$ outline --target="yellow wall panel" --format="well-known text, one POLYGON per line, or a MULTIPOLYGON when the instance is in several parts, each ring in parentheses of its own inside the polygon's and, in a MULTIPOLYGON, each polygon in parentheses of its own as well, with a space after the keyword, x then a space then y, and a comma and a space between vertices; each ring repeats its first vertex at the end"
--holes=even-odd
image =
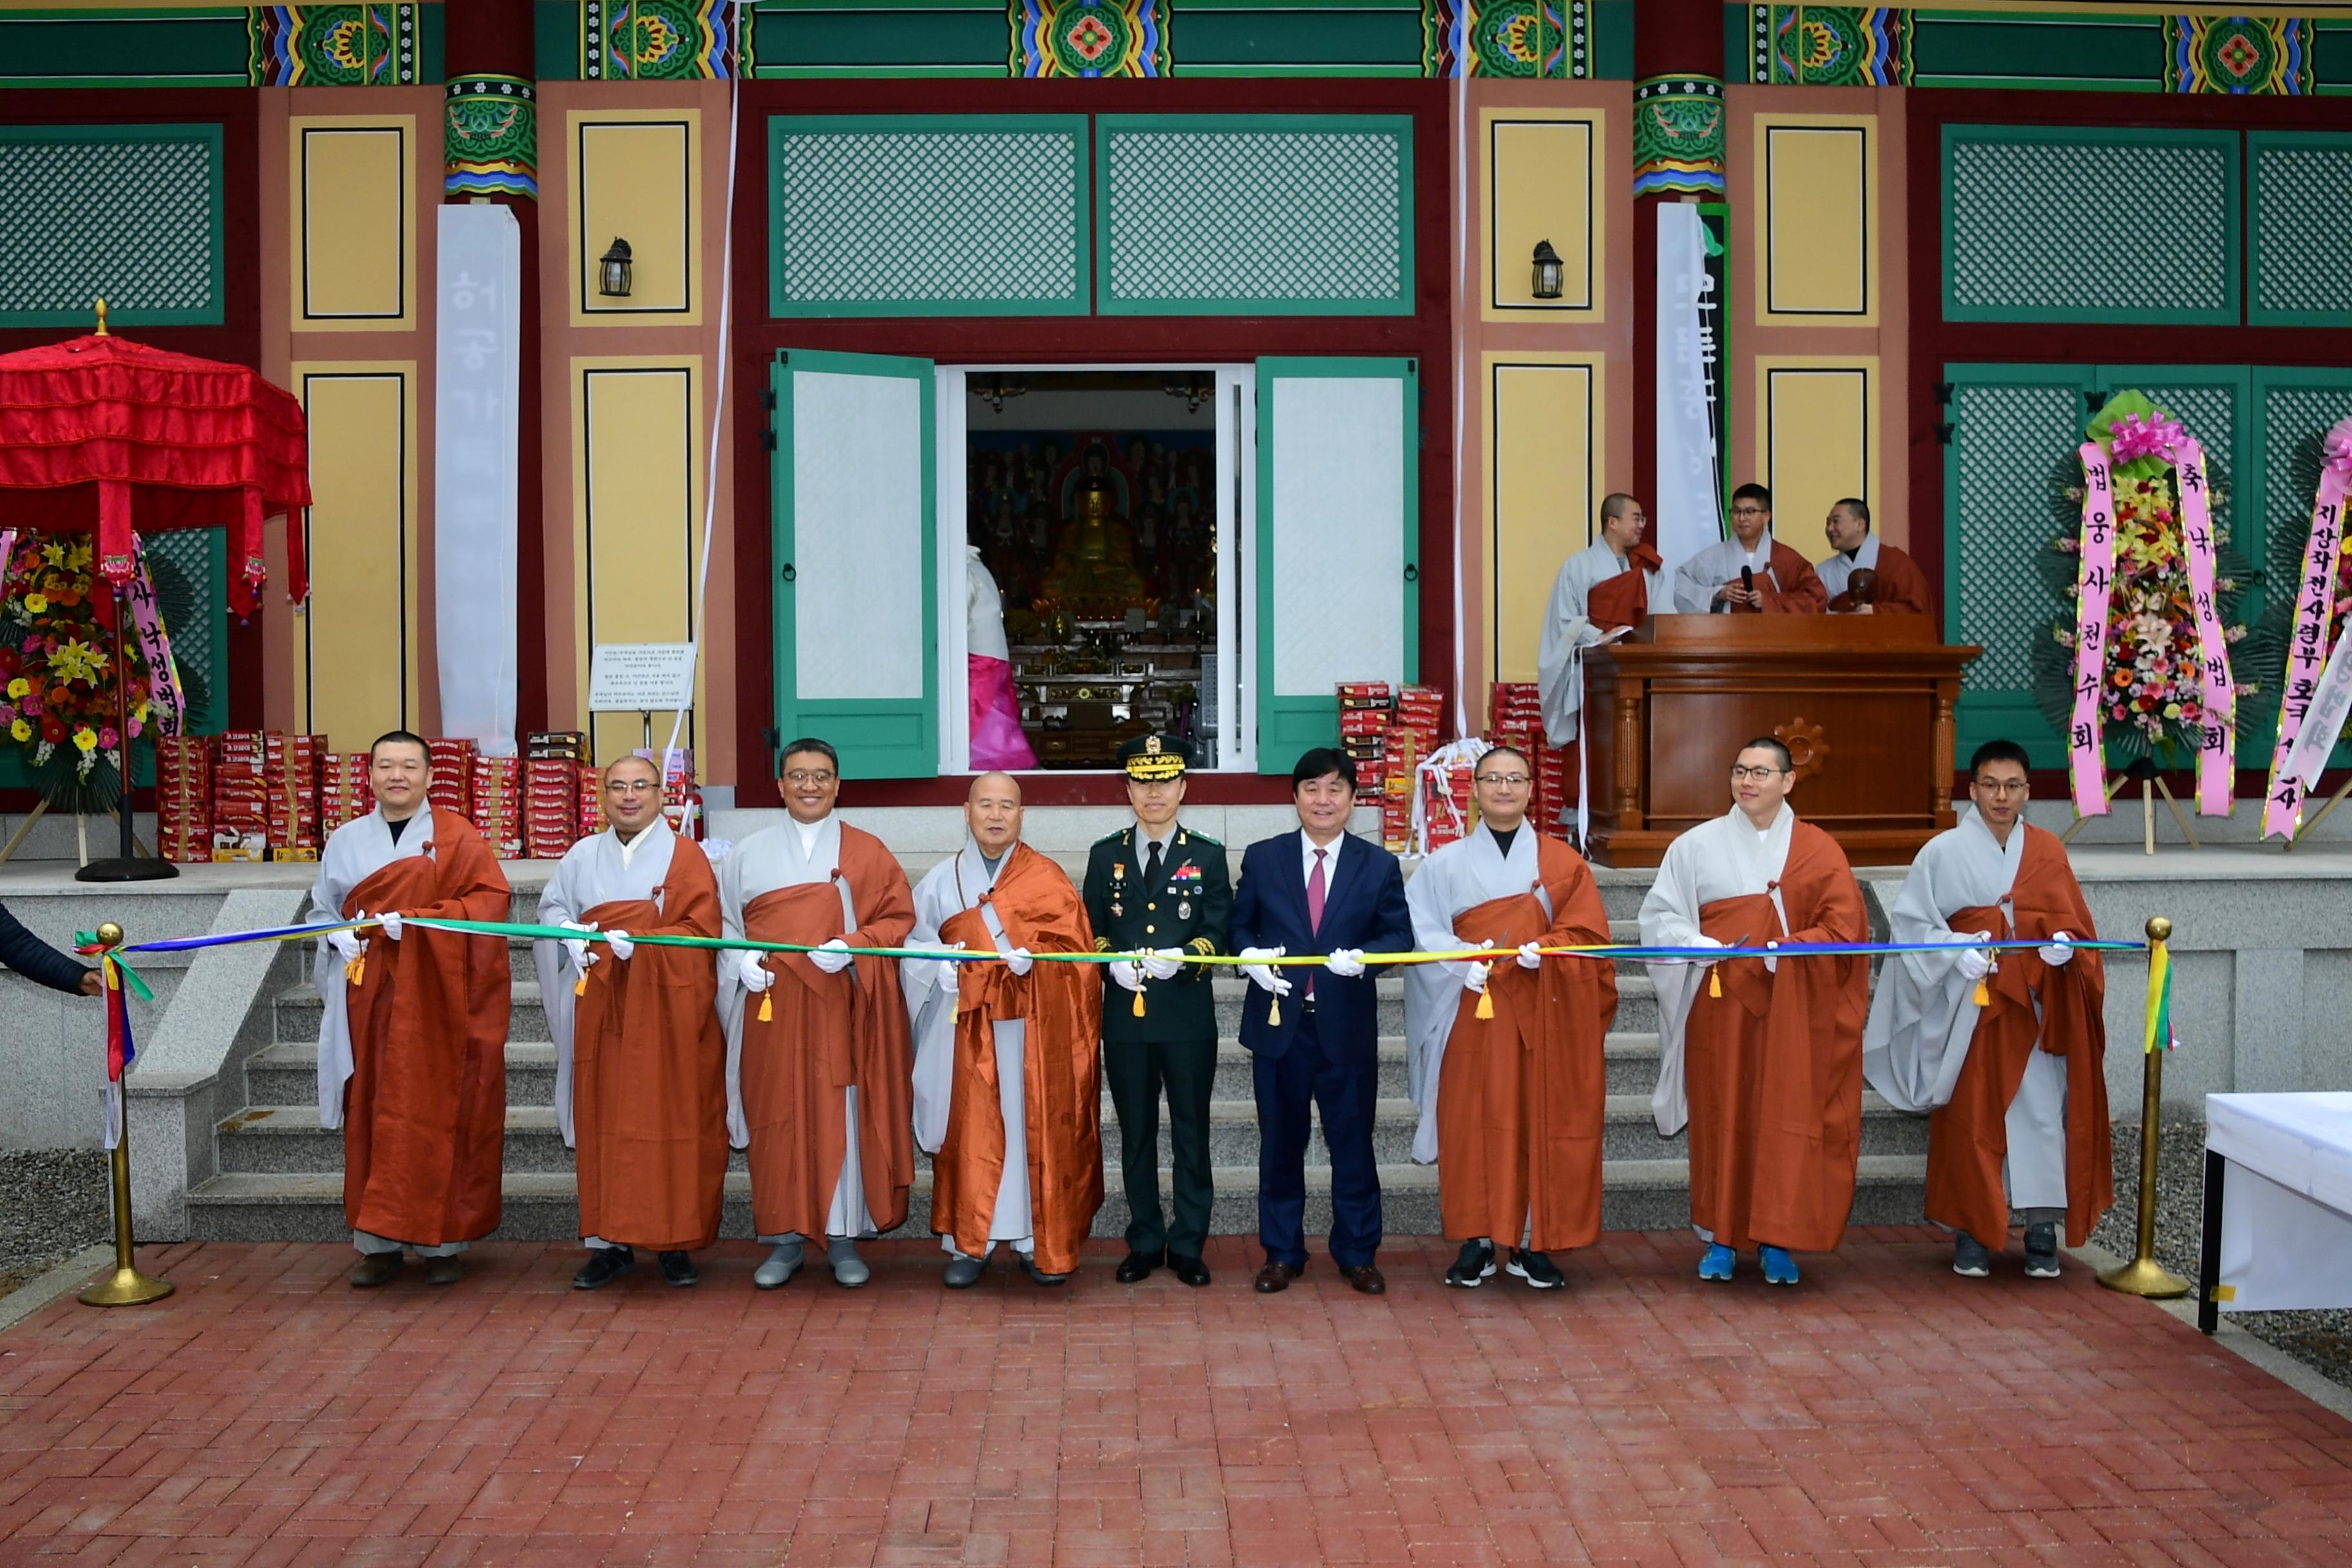
POLYGON ((1756 129, 1757 179, 1763 243, 1759 259, 1758 321, 1764 323, 1877 324, 1876 221, 1872 195, 1875 180, 1875 122, 1874 117, 1759 116, 1756 129))
POLYGON ((1482 240, 1486 263, 1487 320, 1516 320, 1544 311, 1594 321, 1602 318, 1603 209, 1594 200, 1595 172, 1603 165, 1603 123, 1597 110, 1574 116, 1516 110, 1488 110, 1482 116, 1486 222, 1482 240), (1548 239, 1562 259, 1562 296, 1558 300, 1538 300, 1533 294, 1532 256, 1537 243, 1548 239))
MULTIPOLYGON (((698 366, 671 362, 576 361, 576 510, 582 709, 585 711, 585 675, 596 643, 685 642, 698 635, 693 596, 700 527, 698 496, 698 366)), ((643 743, 642 721, 635 714, 602 714, 592 721, 596 757, 607 761, 643 743)), ((656 715, 656 744, 667 742, 671 715, 656 715)))
POLYGON ((1485 361, 1487 377, 1488 560, 1490 658, 1496 679, 1529 682, 1536 679, 1538 641, 1554 578, 1564 559, 1590 544, 1596 527, 1602 434, 1602 370, 1597 356, 1561 354, 1489 354, 1485 361))
POLYGON ((293 638, 296 704, 307 731, 326 734, 335 751, 359 751, 385 731, 419 722, 415 561, 416 499, 415 365, 401 364, 296 364, 290 370, 308 417, 312 500, 306 521, 311 590, 293 638))
POLYGON ((390 117, 378 121, 313 117, 293 120, 289 142, 292 254, 291 324, 295 330, 404 330, 413 326, 413 261, 414 117, 390 117))
POLYGON ((1759 450, 1765 456, 1765 481, 1773 491, 1775 537, 1813 560, 1829 552, 1822 525, 1832 504, 1850 495, 1878 506, 1874 489, 1877 472, 1877 365, 1875 361, 1831 361, 1782 358, 1759 360, 1759 450))
POLYGON ((576 112, 570 116, 573 177, 569 183, 572 236, 575 324, 592 321, 664 324, 697 324, 701 317, 697 287, 701 245, 695 220, 699 197, 696 110, 576 112), (614 237, 625 238, 633 249, 634 279, 631 296, 614 299, 598 293, 598 260, 614 237))

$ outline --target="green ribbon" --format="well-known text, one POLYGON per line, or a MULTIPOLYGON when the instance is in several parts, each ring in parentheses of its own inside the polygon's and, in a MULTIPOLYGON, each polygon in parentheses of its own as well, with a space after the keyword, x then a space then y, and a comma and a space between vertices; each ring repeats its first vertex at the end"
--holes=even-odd
POLYGON ((143 1001, 152 1004, 154 999, 152 991, 129 963, 115 951, 103 948, 93 931, 77 931, 74 936, 77 948, 96 951, 102 963, 110 963, 119 970, 127 987, 143 1001))

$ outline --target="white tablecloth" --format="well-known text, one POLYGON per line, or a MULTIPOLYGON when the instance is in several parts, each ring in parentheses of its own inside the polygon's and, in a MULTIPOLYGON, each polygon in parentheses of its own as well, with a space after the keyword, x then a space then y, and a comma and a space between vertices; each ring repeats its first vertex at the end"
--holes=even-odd
POLYGON ((2207 1148, 2231 1162, 2223 1184, 2219 1304, 2227 1312, 2352 1306, 2352 1091, 2269 1094, 2218 1094, 2207 1096, 2207 1148))

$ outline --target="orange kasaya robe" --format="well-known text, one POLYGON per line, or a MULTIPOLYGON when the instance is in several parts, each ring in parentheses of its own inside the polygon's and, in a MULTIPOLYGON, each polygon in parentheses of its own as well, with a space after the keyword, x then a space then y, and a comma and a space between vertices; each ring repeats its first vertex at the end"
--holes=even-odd
POLYGON ((1500 1247, 1517 1247, 1524 1230, 1533 1249, 1545 1252, 1590 1245, 1601 1228, 1603 1128, 1606 1110, 1605 1041, 1619 1003, 1612 963, 1566 956, 1547 956, 1538 971, 1525 970, 1507 951, 1534 940, 1548 947, 1608 942, 1609 921, 1589 865, 1564 843, 1538 839, 1538 874, 1553 911, 1549 919, 1532 890, 1475 905, 1454 919, 1454 931, 1470 946, 1490 939, 1499 952, 1486 982, 1494 1016, 1480 1020, 1475 996, 1462 995, 1440 1068, 1437 1112, 1442 1226, 1448 1238, 1490 1237, 1500 1247))
MULTIPOLYGON (((1932 1113, 1925 1207, 1927 1217, 1968 1233, 1996 1251, 2007 1241, 2011 1210, 2003 1187, 2007 1110, 2023 1081, 2030 1053, 2038 1047, 2066 1059, 2066 1245, 2080 1247, 2114 1199, 2111 1132, 2105 1079, 2104 969, 2100 952, 2077 949, 2067 963, 2053 967, 2029 949, 2000 952, 1950 1101, 1932 1113)), ((2078 939, 2096 939, 2094 922, 2058 838, 2043 830, 2020 823, 2028 836, 2007 907, 1973 907, 1954 911, 1948 922, 1952 931, 1990 931, 1994 940, 2046 940, 2061 930, 2078 939)))
MULTIPOLYGON (((1018 1019, 1024 1023, 1024 1091, 1035 1265, 1045 1274, 1070 1274, 1103 1199, 1099 1063, 1102 978, 1097 965, 1038 961, 1026 976, 1015 976, 1004 963, 959 964, 953 1073, 946 1132, 934 1160, 933 1226, 970 1257, 986 1254, 1006 1149, 992 1023, 1018 1019)), ((1057 865, 1024 844, 1015 843, 981 903, 942 922, 941 940, 983 952, 996 949, 981 908, 992 908, 1010 943, 1035 953, 1097 951, 1082 899, 1057 865)))
MULTIPOLYGON (((1827 609, 1828 594, 1810 563, 1799 552, 1775 539, 1771 549, 1769 574, 1757 574, 1754 584, 1762 600, 1760 610, 1751 610, 1744 605, 1734 606, 1733 613, 1746 614, 1820 613, 1827 609)), ((1729 580, 1737 585, 1737 576, 1729 580)))
MULTIPOLYGON (((778 977, 765 994, 745 997, 740 1071, 756 1234, 822 1237, 847 1149, 845 1090, 856 1088, 859 1160, 865 1202, 878 1234, 903 1225, 913 1179, 911 1032, 895 960, 861 955, 838 975, 823 973, 803 953, 769 953, 764 963, 778 977)), ((897 858, 872 835, 844 824, 834 880, 773 889, 751 899, 743 912, 746 934, 755 941, 818 945, 839 936, 851 947, 885 948, 901 946, 915 923, 911 889, 897 858), (847 879, 856 916, 855 930, 845 930, 838 881, 847 879)))
MULTIPOLYGON (((1716 981, 1700 986, 1685 1026, 1685 1066, 1693 1222, 1735 1250, 1768 1243, 1792 1250, 1829 1251, 1839 1244, 1852 1207, 1857 1176, 1862 1090, 1862 1037, 1867 1007, 1868 961, 1859 956, 1783 958, 1770 973, 1760 958, 1721 961, 1713 965, 1716 981)), ((1793 825, 1787 858, 1777 885, 1793 929, 1785 928, 1769 895, 1745 895, 1709 902, 1701 909, 1701 930, 1727 945, 1761 946, 1765 942, 1851 943, 1871 939, 1863 898, 1844 855, 1826 832, 1801 820, 1793 825)))
MULTIPOLYGON (((716 974, 709 950, 640 944, 625 962, 600 946, 574 1005, 572 1105, 582 1233, 617 1244, 662 1250, 692 1250, 712 1245, 719 1232, 728 1149, 726 1121, 726 1041, 715 1009, 716 974)), ((616 900, 595 905, 579 918, 602 929, 646 935, 719 937, 722 921, 716 879, 700 845, 681 837, 675 843, 657 905, 653 900, 616 900)))
MULTIPOLYGON (((478 1239, 495 1230, 500 1220, 507 1042, 511 998, 511 975, 507 940, 407 927, 397 942, 370 931, 358 984, 344 987, 353 1059, 344 1101, 344 1203, 349 1227, 423 1247, 478 1239)), ((503 922, 510 914, 511 889, 488 846, 463 816, 430 809, 429 821, 413 820, 405 831, 432 833, 431 851, 392 860, 354 886, 341 912, 396 911, 406 917, 503 922)))
POLYGON ((1592 586, 1587 596, 1587 616, 1593 626, 1604 632, 1638 626, 1648 615, 1648 574, 1661 570, 1664 563, 1656 551, 1645 542, 1637 544, 1627 553, 1628 570, 1592 586))
MULTIPOLYGON (((1874 614, 1930 614, 1932 608, 1927 577, 1908 554, 1881 539, 1878 549, 1877 583, 1873 601, 1874 614)), ((1827 606, 1831 612, 1850 613, 1856 607, 1851 589, 1830 600, 1827 606)))

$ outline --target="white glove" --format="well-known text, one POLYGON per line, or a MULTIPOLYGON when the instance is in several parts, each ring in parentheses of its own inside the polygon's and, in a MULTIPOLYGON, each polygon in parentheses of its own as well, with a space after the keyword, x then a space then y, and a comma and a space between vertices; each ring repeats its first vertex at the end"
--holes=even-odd
POLYGON ((824 974, 836 974, 854 964, 855 955, 848 952, 845 942, 837 936, 812 951, 806 955, 812 964, 824 974))
POLYGON ((1015 946, 1004 954, 1004 961, 1011 973, 1016 977, 1024 977, 1030 973, 1034 963, 1033 954, 1024 947, 1015 946))
POLYGON ((1255 984, 1278 997, 1289 994, 1293 987, 1292 983, 1279 974, 1274 967, 1262 961, 1274 957, 1285 956, 1286 949, 1278 946, 1272 949, 1252 947, 1244 949, 1240 956, 1248 962, 1241 965, 1242 973, 1255 984))
POLYGON ((1326 969, 1335 976, 1341 978, 1354 978, 1362 976, 1366 971, 1362 950, 1344 948, 1335 950, 1326 957, 1326 969))
POLYGON ((1142 973, 1153 979, 1164 981, 1174 978, 1181 972, 1183 958, 1182 949, 1170 948, 1151 951, 1139 962, 1142 973))
MULTIPOLYGON (((1984 949, 1969 948, 1962 951, 1958 956, 1957 968, 1961 977, 1969 983, 1979 980, 1991 972, 1995 963, 1992 954, 1984 949)), ((1991 939, 1990 931, 1979 931, 1971 935, 1968 940, 1978 942, 1988 942, 1991 939)))
MULTIPOLYGON (((594 960, 589 951, 589 944, 583 938, 564 939, 561 944, 571 960, 575 970, 584 973, 594 960)), ((594 926, 569 921, 560 922, 562 929, 584 932, 593 930, 594 926)))
POLYGON ((2063 965, 2070 961, 2074 952, 2071 934, 2062 930, 2054 933, 2053 942, 2041 947, 2037 953, 2043 963, 2053 967, 2063 965))
POLYGON ((1768 973, 1777 973, 1777 959, 1768 954, 1777 951, 1780 945, 1778 940, 1768 940, 1766 946, 1768 956, 1763 960, 1768 973))
MULTIPOLYGON (((327 932, 327 940, 331 949, 347 963, 358 961, 364 952, 365 942, 357 931, 347 930, 338 930, 327 932)), ((360 918, 365 918, 363 910, 360 918)))
POLYGON ((399 942, 402 936, 402 918, 397 912, 386 911, 379 917, 383 932, 391 941, 399 942))
POLYGON ((1474 994, 1483 994, 1487 990, 1489 964, 1473 962, 1467 964, 1463 982, 1465 991, 1474 994))
MULTIPOLYGON (((1722 942, 1702 932, 1695 935, 1685 943, 1678 944, 1689 947, 1720 949, 1726 946, 1722 942)), ((1706 966, 1717 962, 1714 958, 1701 957, 1685 958, 1685 963, 1706 966)))
MULTIPOLYGON (((930 960, 936 966, 934 983, 940 990, 956 990, 961 964, 957 962, 946 960, 930 960)), ((962 952, 966 950, 966 942, 959 941, 946 946, 945 951, 962 952)))
POLYGON ((1108 975, 1121 986, 1132 992, 1140 992, 1142 984, 1142 973, 1138 963, 1130 960, 1117 960, 1105 965, 1108 975))
POLYGON ((606 933, 607 944, 614 958, 625 961, 632 956, 635 943, 625 931, 614 930, 606 933))
POLYGON ((1540 944, 1537 942, 1531 941, 1522 944, 1517 951, 1517 963, 1520 967, 1532 971, 1540 969, 1544 958, 1538 951, 1540 944))
POLYGON ((734 950, 732 954, 737 965, 739 980, 746 991, 754 994, 764 993, 772 985, 775 976, 765 965, 765 953, 753 950, 734 950))

